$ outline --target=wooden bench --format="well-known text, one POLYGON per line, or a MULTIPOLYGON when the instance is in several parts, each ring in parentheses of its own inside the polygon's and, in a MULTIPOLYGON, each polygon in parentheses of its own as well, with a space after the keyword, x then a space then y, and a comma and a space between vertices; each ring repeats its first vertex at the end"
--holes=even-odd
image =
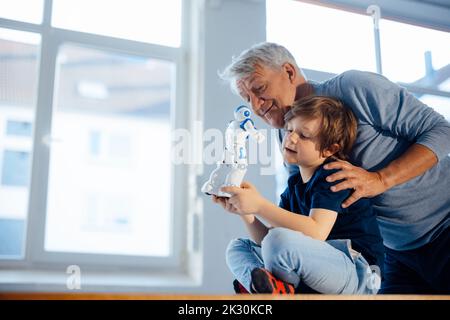
POLYGON ((11 293, 5 292, 0 294, 0 300, 450 300, 450 295, 319 295, 315 294, 293 295, 211 295, 189 294, 160 294, 124 293, 41 293, 11 293))

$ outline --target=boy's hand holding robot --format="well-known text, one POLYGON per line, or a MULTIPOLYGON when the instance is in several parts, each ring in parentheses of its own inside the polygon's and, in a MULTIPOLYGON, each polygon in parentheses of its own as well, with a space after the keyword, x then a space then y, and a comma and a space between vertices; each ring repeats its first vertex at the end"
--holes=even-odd
POLYGON ((260 131, 256 130, 253 122, 250 118, 251 112, 249 108, 245 106, 239 106, 234 112, 234 120, 230 121, 225 132, 225 144, 224 157, 223 161, 217 163, 217 168, 212 172, 208 181, 202 186, 201 191, 209 195, 215 195, 219 197, 231 197, 231 194, 219 190, 225 186, 233 186, 240 187, 242 181, 247 170, 246 140, 250 136, 260 143, 264 141, 265 137, 260 131))

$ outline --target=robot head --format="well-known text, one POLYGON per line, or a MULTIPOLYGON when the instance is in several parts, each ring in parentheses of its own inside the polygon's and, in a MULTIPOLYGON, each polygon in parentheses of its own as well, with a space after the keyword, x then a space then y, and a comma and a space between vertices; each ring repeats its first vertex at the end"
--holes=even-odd
POLYGON ((250 118, 251 112, 249 108, 243 105, 240 105, 242 106, 237 107, 234 113, 234 116, 236 120, 240 122, 248 118, 250 118))

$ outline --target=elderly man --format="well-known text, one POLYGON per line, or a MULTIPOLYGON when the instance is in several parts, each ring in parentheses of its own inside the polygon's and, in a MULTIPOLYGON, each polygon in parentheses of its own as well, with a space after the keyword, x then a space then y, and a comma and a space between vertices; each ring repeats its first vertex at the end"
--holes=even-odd
MULTIPOLYGON (((284 116, 294 101, 310 95, 328 96, 338 98, 353 111, 358 119, 358 136, 352 152, 351 163, 340 161, 329 163, 325 169, 340 169, 328 178, 330 182, 343 179, 344 181, 332 187, 332 191, 353 189, 352 195, 341 204, 346 208, 362 197, 372 198, 384 241, 386 253, 381 293, 450 293, 450 156, 450 125, 441 115, 422 103, 407 91, 378 74, 358 71, 348 71, 322 83, 307 81, 292 55, 282 46, 272 43, 262 43, 252 47, 233 59, 232 63, 221 74, 222 78, 228 80, 233 90, 252 106, 254 112, 272 127, 279 129, 280 141, 283 136, 284 116)), ((291 167, 290 172, 299 168, 291 167)))

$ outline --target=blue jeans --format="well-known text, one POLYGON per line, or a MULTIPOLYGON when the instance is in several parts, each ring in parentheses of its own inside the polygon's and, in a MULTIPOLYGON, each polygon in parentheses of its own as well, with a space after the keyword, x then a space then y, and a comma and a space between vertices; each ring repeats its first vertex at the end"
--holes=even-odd
POLYGON ((272 228, 263 240, 260 246, 248 239, 236 239, 231 241, 227 248, 226 259, 228 267, 239 282, 250 292, 251 280, 251 271, 255 268, 264 268, 268 270, 276 277, 297 287, 304 285, 319 293, 334 294, 374 294, 378 291, 380 280, 379 275, 372 272, 371 268, 362 255, 351 249, 349 240, 336 240, 322 241, 314 239, 299 232, 283 228, 272 228))
POLYGON ((384 279, 379 293, 386 294, 413 294, 450 294, 450 228, 447 228, 435 239, 423 246, 415 249, 403 251, 398 251, 386 248, 384 271, 384 279))

